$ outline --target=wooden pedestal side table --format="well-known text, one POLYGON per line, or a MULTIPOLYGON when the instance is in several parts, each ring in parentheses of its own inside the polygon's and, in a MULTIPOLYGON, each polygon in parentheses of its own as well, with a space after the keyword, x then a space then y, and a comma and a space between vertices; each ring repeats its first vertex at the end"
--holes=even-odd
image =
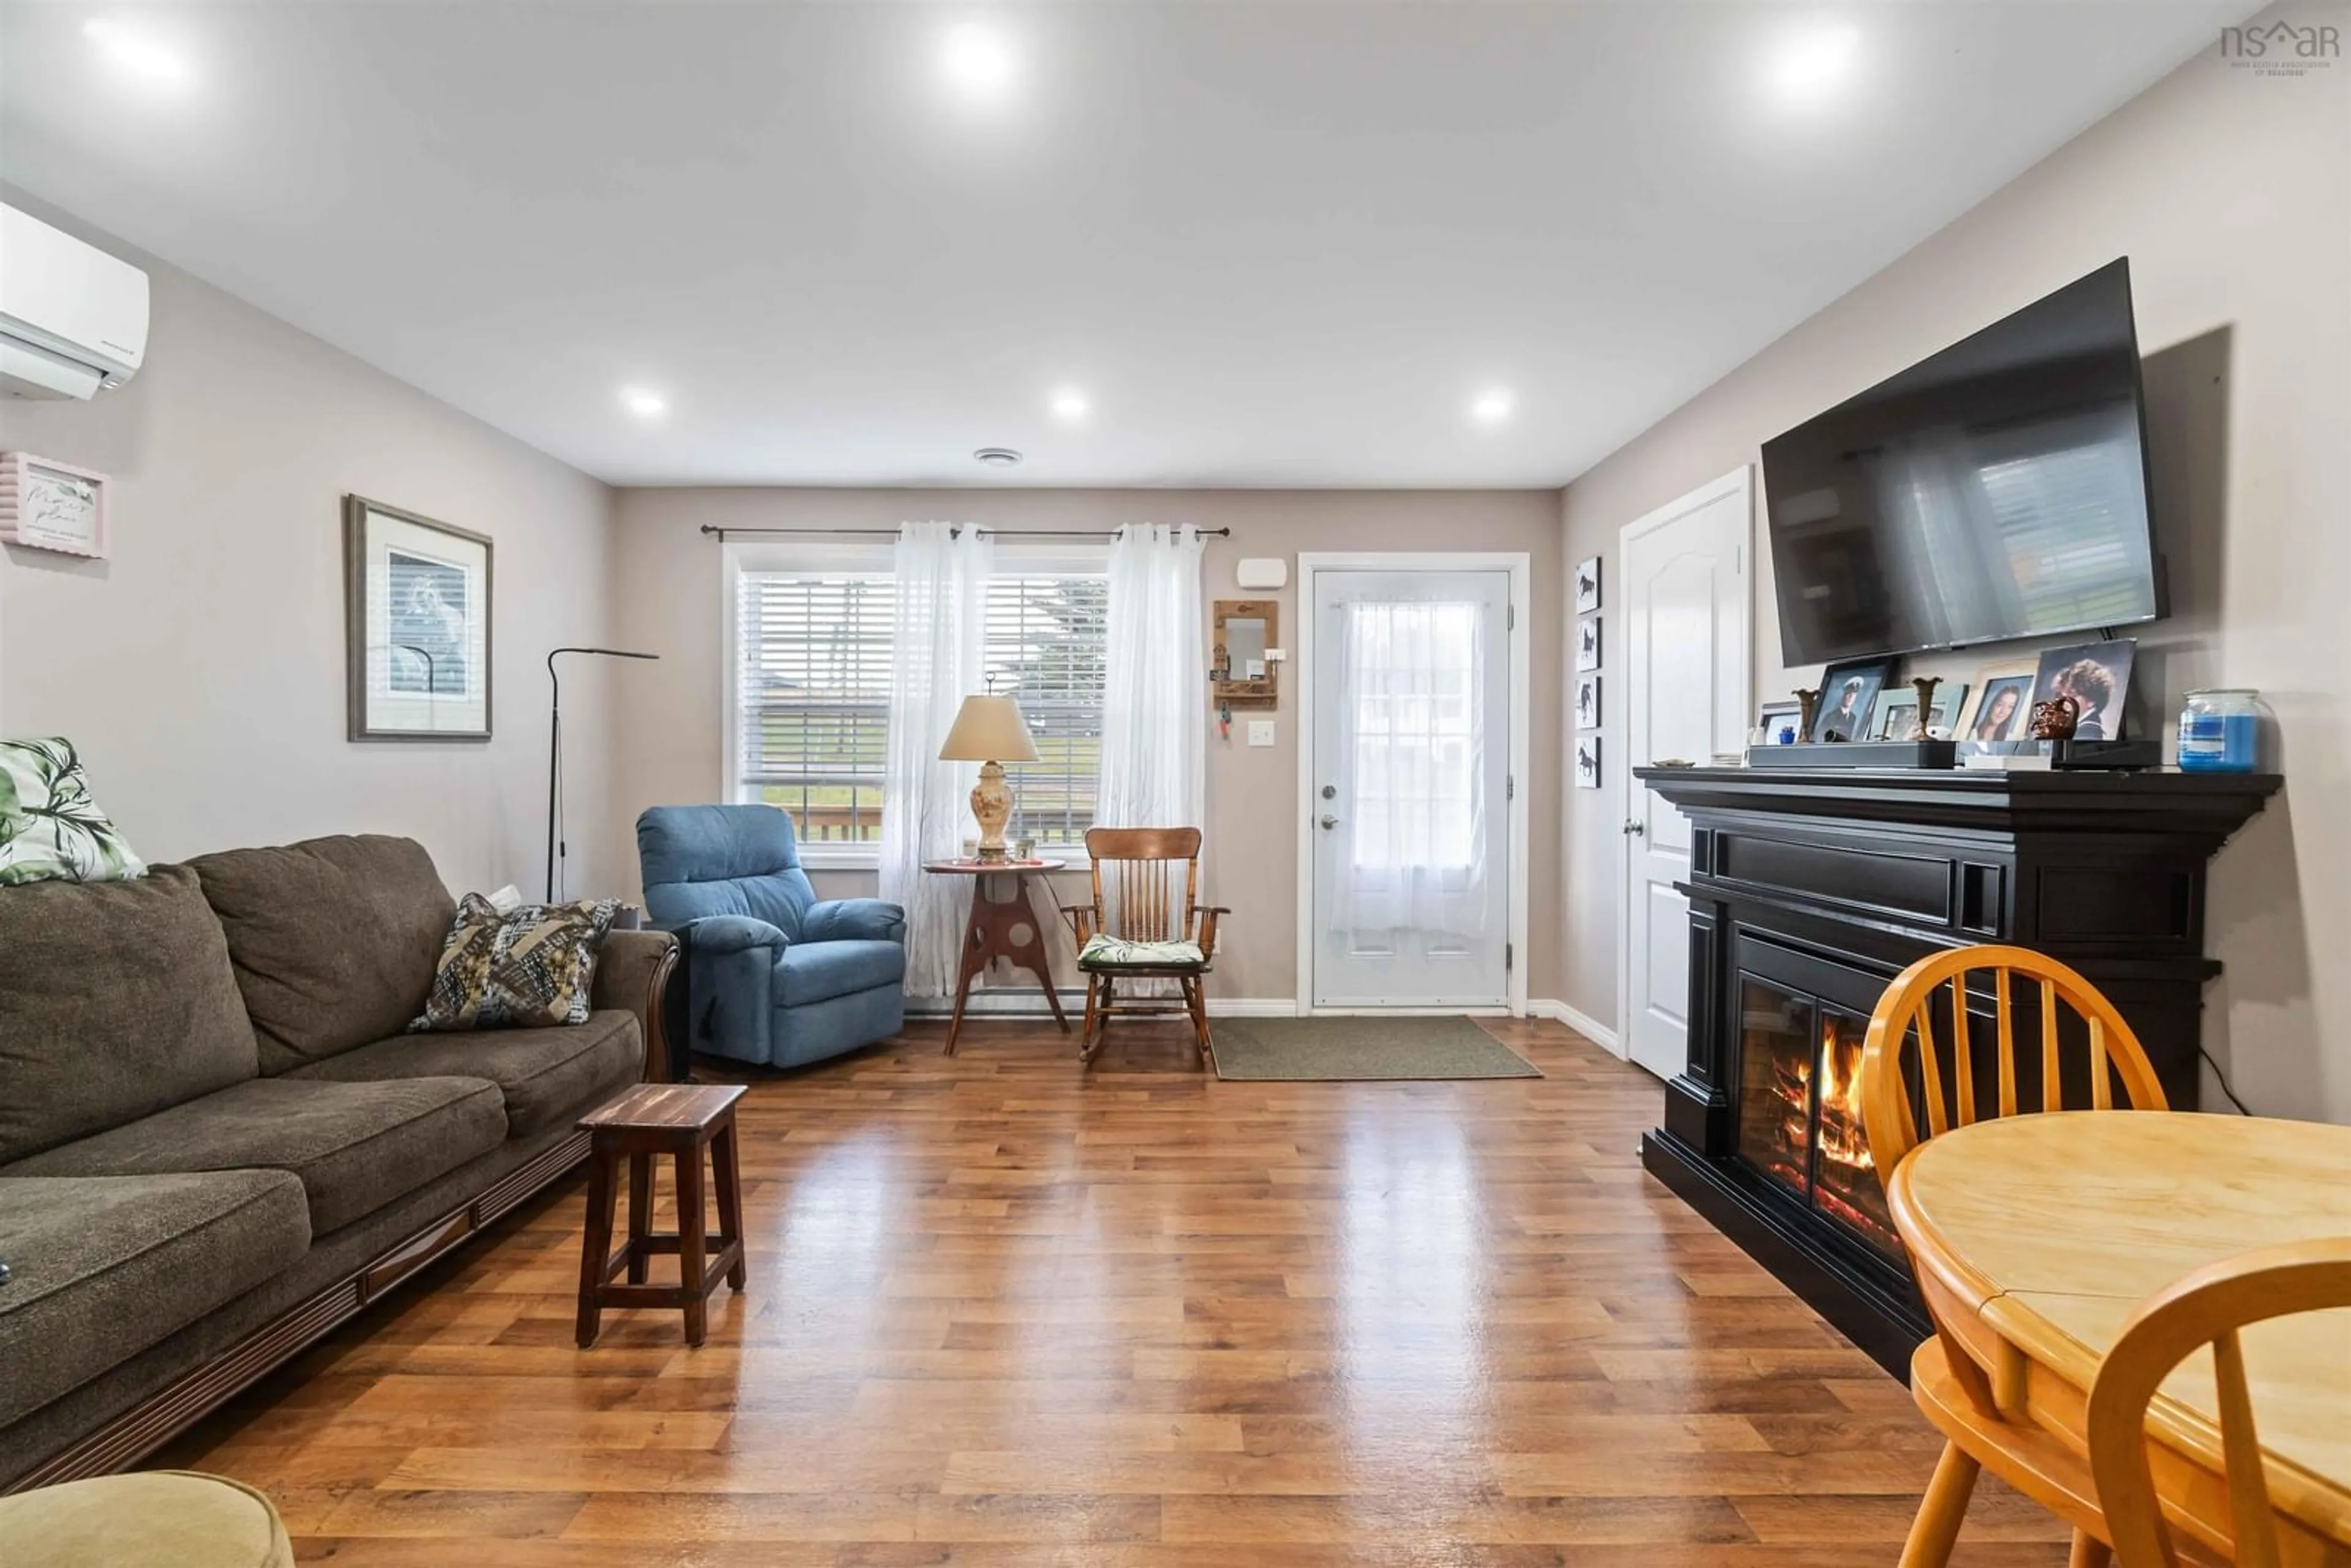
POLYGON ((1050 1009, 1064 1034, 1070 1030, 1050 971, 1046 941, 1050 921, 1038 918, 1029 895, 1029 880, 1063 868, 1066 862, 1059 860, 987 862, 956 860, 924 862, 925 873, 974 878, 972 897, 964 936, 956 993, 945 1053, 955 1054, 972 983, 993 961, 1001 958, 1035 975, 1041 986, 1050 1009), (1000 901, 990 896, 991 881, 1010 879, 1013 895, 1000 901))
POLYGON ((721 1276, 738 1293, 747 1286, 735 1112, 744 1086, 646 1083, 631 1088, 580 1120, 577 1127, 590 1134, 590 1173, 576 1336, 583 1350, 595 1343, 601 1309, 607 1305, 681 1308, 687 1344, 699 1347, 706 1335, 706 1303, 721 1276), (674 1160, 678 1223, 676 1234, 654 1234, 651 1228, 653 1161, 665 1155, 674 1160), (617 1253, 611 1249, 619 1172, 623 1156, 628 1161, 630 1213, 627 1239, 617 1253), (675 1286, 648 1283, 650 1259, 672 1253, 679 1259, 680 1282, 675 1286), (707 1147, 720 1233, 706 1235, 703 1166, 707 1147), (612 1282, 625 1270, 626 1283, 612 1282))

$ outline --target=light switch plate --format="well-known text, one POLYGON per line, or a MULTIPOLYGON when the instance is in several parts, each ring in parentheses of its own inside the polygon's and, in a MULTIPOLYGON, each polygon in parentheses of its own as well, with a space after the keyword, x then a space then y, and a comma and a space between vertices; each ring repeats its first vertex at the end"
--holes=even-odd
POLYGON ((1275 721, 1268 719, 1253 719, 1247 723, 1247 744, 1253 747, 1270 747, 1276 744, 1276 733, 1275 721))

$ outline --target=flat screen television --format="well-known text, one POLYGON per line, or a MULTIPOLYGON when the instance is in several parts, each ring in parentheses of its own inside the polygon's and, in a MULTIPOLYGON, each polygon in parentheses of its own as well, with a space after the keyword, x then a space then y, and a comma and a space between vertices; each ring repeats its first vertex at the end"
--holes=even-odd
POLYGON ((1761 453, 1784 656, 1792 665, 1922 651, 2144 622, 2162 613, 2148 507, 2141 383, 2126 258, 2118 259, 1766 443, 1761 453))

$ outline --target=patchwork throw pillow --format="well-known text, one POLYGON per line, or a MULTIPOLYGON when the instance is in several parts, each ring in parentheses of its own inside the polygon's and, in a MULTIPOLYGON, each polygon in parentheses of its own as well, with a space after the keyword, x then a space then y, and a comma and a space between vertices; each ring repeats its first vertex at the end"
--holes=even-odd
POLYGON ((483 895, 468 893, 459 905, 435 973, 423 1014, 409 1026, 411 1032, 579 1025, 588 1020, 597 951, 619 904, 611 899, 557 904, 525 904, 502 914, 483 895))
POLYGON ((51 880, 89 882, 133 880, 145 874, 145 864, 91 799, 76 749, 66 738, 0 742, 0 886, 51 880))

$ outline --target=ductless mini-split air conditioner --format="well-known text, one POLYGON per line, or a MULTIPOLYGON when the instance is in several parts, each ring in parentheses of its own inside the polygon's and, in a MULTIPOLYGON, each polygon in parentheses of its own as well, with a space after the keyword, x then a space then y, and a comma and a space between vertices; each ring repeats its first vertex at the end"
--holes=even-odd
POLYGON ((141 365, 147 339, 150 309, 149 279, 143 271, 13 208, 0 204, 0 392, 17 397, 86 399, 128 381, 141 365))

